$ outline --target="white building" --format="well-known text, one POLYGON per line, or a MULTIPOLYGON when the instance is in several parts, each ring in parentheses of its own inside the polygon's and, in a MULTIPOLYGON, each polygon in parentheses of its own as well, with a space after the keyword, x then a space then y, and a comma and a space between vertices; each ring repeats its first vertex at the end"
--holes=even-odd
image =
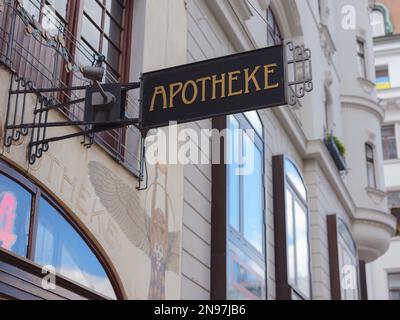
MULTIPOLYGON (((137 81, 141 73, 289 42, 309 48, 312 53, 314 90, 303 98, 298 109, 286 106, 182 125, 198 132, 203 128, 254 128, 255 139, 240 138, 256 147, 254 174, 236 177, 232 165, 168 165, 148 166, 149 189, 140 192, 134 188, 138 183, 138 131, 131 128, 98 136, 91 149, 86 149, 78 138, 50 144, 34 153, 41 157, 31 165, 27 156, 28 139, 17 139, 17 133, 11 132, 12 147, 5 149, 0 158, 0 192, 12 199, 19 185, 31 191, 19 200, 31 210, 32 223, 15 222, 21 230, 29 229, 26 246, 21 235, 4 232, 8 239, 20 239, 0 248, 1 272, 5 269, 10 275, 18 267, 29 281, 7 282, 0 297, 32 298, 33 292, 43 298, 54 296, 96 298, 101 295, 113 298, 146 299, 366 299, 365 264, 375 260, 385 253, 395 232, 396 220, 389 213, 385 190, 381 129, 385 113, 376 96, 372 32, 369 16, 374 1, 365 0, 146 0, 99 2, 93 7, 86 1, 68 0, 64 6, 49 9, 39 0, 25 0, 24 8, 14 1, 5 1, 0 16, 1 33, 12 36, 0 39, 1 80, 0 93, 1 123, 6 122, 10 83, 23 85, 13 78, 11 72, 43 85, 42 77, 30 69, 34 63, 24 63, 25 47, 41 63, 39 68, 44 74, 51 63, 51 55, 37 49, 32 35, 70 51, 61 68, 55 63, 54 77, 43 82, 60 87, 63 80, 81 84, 80 64, 89 63, 77 51, 91 52, 98 61, 98 52, 105 55, 108 76, 119 81, 137 81), (82 256, 71 254, 60 235, 68 234, 57 224, 47 223, 39 218, 48 211, 37 205, 41 200, 51 202, 55 217, 60 213, 96 255, 98 270, 92 273, 82 256), (54 263, 60 280, 61 291, 40 290, 40 266, 54 263), (51 29, 54 18, 41 26, 25 15, 35 9, 29 4, 40 3, 36 16, 45 17, 54 12, 64 27, 51 29), (77 261, 72 272, 53 258, 59 256, 60 242, 70 260, 77 261), (77 40, 54 36, 53 31, 62 32, 66 28, 77 40), (10 17, 18 18, 17 32, 12 35, 9 22, 10 17), (58 240, 58 246, 45 245, 44 236, 58 240), (14 46, 6 45, 14 35, 14 46), (71 278, 80 284, 69 285, 71 278), (37 238, 37 223, 41 232, 37 238)), ((47 113, 51 121, 68 119, 57 110, 47 113)), ((36 95, 28 94, 26 98, 32 118, 36 95)), ((239 153, 237 141, 228 140, 228 153, 239 153)), ((61 128, 57 134, 77 133, 77 128, 61 128)), ((135 102, 127 107, 129 112, 137 112, 135 102)), ((11 130, 3 125, 5 142, 11 130)), ((199 145, 199 151, 207 157, 206 146, 199 145)))
MULTIPOLYGON (((374 33, 374 50, 376 58, 375 62, 378 91, 378 96, 385 111, 385 118, 382 130, 385 178, 388 195, 389 208, 394 216, 400 218, 400 122, 400 33, 399 12, 400 4, 396 1, 386 1, 376 1, 372 17, 374 33)), ((369 299, 386 299, 400 300, 400 249, 399 226, 397 236, 393 238, 388 252, 380 258, 367 266, 369 299)))

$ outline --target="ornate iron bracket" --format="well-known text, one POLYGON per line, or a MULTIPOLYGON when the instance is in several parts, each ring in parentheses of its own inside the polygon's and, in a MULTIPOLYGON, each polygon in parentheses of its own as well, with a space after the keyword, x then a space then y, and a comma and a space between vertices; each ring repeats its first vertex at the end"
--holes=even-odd
POLYGON ((299 45, 295 45, 291 42, 286 43, 287 51, 287 63, 288 71, 287 69, 288 104, 292 106, 301 106, 300 99, 304 97, 306 92, 310 92, 314 89, 312 74, 311 50, 299 45))
MULTIPOLYGON (((10 148, 14 144, 18 144, 22 139, 30 134, 30 141, 28 145, 28 160, 31 165, 43 156, 43 154, 49 150, 49 143, 81 136, 83 137, 82 144, 89 148, 94 142, 94 133, 120 128, 133 125, 138 127, 139 119, 127 119, 123 117, 109 121, 91 121, 87 118, 81 121, 77 121, 49 122, 49 112, 53 110, 64 110, 80 103, 91 104, 86 97, 81 99, 71 100, 60 102, 53 97, 47 95, 70 91, 85 90, 88 92, 94 88, 90 86, 86 86, 59 88, 37 89, 33 87, 32 82, 26 80, 14 74, 10 84, 9 96, 4 127, 4 146, 10 148), (68 135, 48 137, 48 128, 65 127, 72 126, 79 127, 81 131, 68 135), (33 110, 28 107, 28 100, 34 96, 36 101, 33 110), (29 117, 29 111, 32 112, 29 117)), ((130 83, 128 84, 114 84, 113 88, 121 91, 121 96, 126 97, 127 91, 139 88, 141 83, 130 83)), ((126 103, 120 99, 121 107, 126 103)))

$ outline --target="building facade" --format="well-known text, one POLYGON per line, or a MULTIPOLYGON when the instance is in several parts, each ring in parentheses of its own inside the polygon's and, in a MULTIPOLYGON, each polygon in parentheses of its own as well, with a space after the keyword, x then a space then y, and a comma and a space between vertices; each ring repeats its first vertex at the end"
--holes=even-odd
MULTIPOLYGON (((374 34, 374 50, 376 58, 375 62, 378 96, 385 111, 385 118, 382 128, 385 180, 388 193, 388 204, 391 212, 398 220, 400 217, 400 181, 399 176, 400 170, 399 153, 399 134, 400 112, 399 106, 400 88, 399 68, 400 54, 400 4, 395 1, 377 1, 372 12, 372 22, 374 34)), ((390 247, 387 253, 367 267, 369 290, 371 299, 400 300, 400 257, 399 253, 400 247, 399 230, 398 226, 396 236, 392 240, 390 247)))
MULTIPOLYGON (((366 0, 270 0, 174 0, 8 1, 0 1, 1 120, 2 126, 0 230, 0 298, 38 298, 182 299, 366 299, 365 264, 375 260, 388 250, 397 220, 389 212, 386 199, 381 132, 385 109, 378 103, 375 82, 372 31, 369 18, 374 2, 366 0), (141 73, 275 45, 286 46, 287 42, 303 45, 312 52, 314 90, 295 107, 286 106, 149 131, 148 138, 164 134, 171 148, 177 130, 194 146, 205 161, 174 164, 170 161, 144 165, 140 153, 142 143, 139 131, 133 126, 56 142, 51 137, 85 133, 82 86, 90 84, 84 77, 84 65, 103 65, 106 70, 105 83, 137 82, 141 73), (205 135, 202 129, 253 129, 253 138, 243 133, 226 138, 225 156, 246 155, 248 145, 254 149, 254 167, 250 174, 237 176, 234 164, 212 164, 210 153, 216 138, 205 135), (73 121, 78 125, 45 129, 39 124, 73 121), (26 122, 35 124, 27 130, 17 125, 26 122), (39 88, 59 88, 50 93, 39 88)), ((126 116, 137 117, 140 102, 138 89, 128 94, 126 116)))

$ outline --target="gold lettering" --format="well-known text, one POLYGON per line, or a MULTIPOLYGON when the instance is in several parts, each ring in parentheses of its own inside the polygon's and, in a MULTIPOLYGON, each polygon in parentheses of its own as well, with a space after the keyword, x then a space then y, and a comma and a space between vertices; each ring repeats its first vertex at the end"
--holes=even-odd
POLYGON ((211 77, 203 77, 205 78, 200 78, 196 80, 196 82, 201 84, 201 92, 202 90, 201 98, 202 96, 201 101, 204 102, 206 101, 206 83, 207 81, 211 81, 211 77))
POLYGON ((241 71, 233 71, 228 73, 228 88, 229 86, 228 93, 228 97, 240 95, 243 93, 243 90, 241 90, 233 92, 233 82, 237 81, 238 79, 238 75, 240 75, 241 71))
POLYGON ((279 83, 271 84, 269 82, 270 79, 269 75, 274 73, 277 66, 277 64, 267 64, 269 65, 264 65, 265 79, 265 90, 267 90, 274 89, 279 87, 279 83))
POLYGON ((157 86, 154 90, 153 96, 151 101, 150 112, 153 112, 155 108, 155 102, 158 95, 162 95, 163 99, 163 109, 167 109, 167 94, 164 86, 157 86))
POLYGON ((193 103, 197 99, 198 91, 197 85, 195 81, 192 80, 188 80, 183 87, 182 98, 182 100, 184 104, 189 105, 193 103), (193 88, 193 90, 194 90, 192 99, 188 100, 187 97, 187 90, 189 86, 190 84, 193 88))
POLYGON ((256 77, 257 72, 259 71, 261 67, 259 66, 257 66, 250 75, 249 71, 249 67, 244 70, 245 76, 245 94, 249 94, 250 93, 249 86, 250 82, 252 81, 255 87, 257 92, 261 90, 261 89, 256 77))
POLYGON ((174 106, 173 100, 179 93, 182 89, 183 87, 183 83, 179 82, 177 83, 170 84, 170 97, 169 108, 173 108, 174 106), (174 89, 177 88, 176 90, 174 89))
POLYGON ((225 90, 225 78, 226 74, 224 73, 222 74, 221 75, 221 79, 217 80, 217 76, 215 75, 212 76, 212 100, 216 100, 216 88, 219 83, 221 86, 221 98, 225 98, 226 97, 225 90))

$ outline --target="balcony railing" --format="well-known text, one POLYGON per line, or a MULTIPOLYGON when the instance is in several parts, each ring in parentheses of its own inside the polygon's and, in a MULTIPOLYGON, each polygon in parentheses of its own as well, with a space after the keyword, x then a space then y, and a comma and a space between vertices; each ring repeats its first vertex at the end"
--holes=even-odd
MULTIPOLYGON (((71 91, 63 88, 90 85, 89 81, 82 76, 81 69, 81 61, 91 61, 91 65, 101 65, 105 57, 98 53, 93 55, 88 52, 83 44, 63 26, 63 22, 55 16, 46 20, 45 27, 23 7, 23 2, 14 0, 0 0, 0 64, 7 67, 13 75, 10 90, 14 90, 23 86, 33 91, 40 88, 46 88, 63 89, 56 92, 50 93, 36 92, 37 95, 51 100, 55 103, 65 103, 76 100, 81 102, 59 110, 63 115, 72 121, 82 121, 84 114, 84 100, 85 90, 71 91)), ((111 130, 88 138, 100 146, 114 158, 136 175, 139 175, 139 152, 140 132, 134 127, 111 130)), ((137 118, 139 109, 137 99, 132 95, 128 95, 126 106, 126 116, 130 118, 137 118)), ((117 82, 113 75, 106 70, 104 82, 111 83, 117 82)), ((19 136, 14 132, 5 132, 5 141, 14 139, 19 136)), ((34 129, 33 134, 46 135, 46 131, 42 129, 34 129)), ((40 8, 40 0, 29 0, 31 5, 36 5, 40 8)), ((91 146, 90 142, 85 139, 86 146, 91 146)), ((9 99, 18 99, 18 97, 12 97, 9 99)), ((43 117, 48 117, 48 111, 43 117)), ((18 133, 24 135, 25 131, 18 133)))

